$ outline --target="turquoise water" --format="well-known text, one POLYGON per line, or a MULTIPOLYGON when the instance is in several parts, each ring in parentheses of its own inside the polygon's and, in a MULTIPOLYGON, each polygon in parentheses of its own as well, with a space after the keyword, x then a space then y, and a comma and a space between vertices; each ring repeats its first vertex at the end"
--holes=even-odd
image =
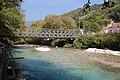
POLYGON ((45 52, 38 51, 34 49, 30 48, 14 48, 12 51, 12 55, 13 53, 14 57, 25 57, 25 59, 21 60, 16 60, 18 65, 21 70, 21 74, 27 79, 25 80, 120 80, 119 73, 120 75, 120 73, 110 72, 100 69, 99 67, 94 65, 94 62, 87 59, 83 56, 81 56, 82 51, 73 49, 65 49, 61 48, 55 49, 54 47, 51 51, 45 52))

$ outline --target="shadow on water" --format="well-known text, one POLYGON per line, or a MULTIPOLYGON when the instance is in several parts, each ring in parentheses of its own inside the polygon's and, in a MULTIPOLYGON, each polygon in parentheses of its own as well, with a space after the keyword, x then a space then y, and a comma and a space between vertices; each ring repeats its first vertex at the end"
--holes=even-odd
POLYGON ((22 75, 27 79, 25 80, 86 80, 84 79, 83 78, 79 76, 79 78, 74 75, 73 75, 68 72, 69 68, 68 69, 60 68, 59 66, 55 65, 52 63, 45 61, 41 60, 37 60, 27 59, 26 60, 22 60, 20 63, 19 61, 22 75))
POLYGON ((16 53, 22 53, 22 51, 12 50, 11 51, 12 54, 13 52, 16 53))
POLYGON ((14 47, 14 49, 11 49, 11 53, 22 53, 21 49, 26 49, 28 48, 20 47, 14 47))

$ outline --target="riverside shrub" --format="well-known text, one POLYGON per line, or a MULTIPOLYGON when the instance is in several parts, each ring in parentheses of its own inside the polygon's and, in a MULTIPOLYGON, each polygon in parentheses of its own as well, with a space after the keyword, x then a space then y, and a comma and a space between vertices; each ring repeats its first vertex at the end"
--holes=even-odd
POLYGON ((67 43, 69 42, 65 39, 57 39, 53 41, 52 41, 51 45, 55 47, 55 46, 62 47, 67 43))
MULTIPOLYGON (((120 33, 111 33, 109 34, 103 34, 99 35, 87 36, 81 36, 77 39, 75 40, 79 40, 78 41, 81 45, 82 43, 81 48, 100 48, 104 49, 108 48, 106 49, 116 50, 120 51, 120 33)), ((80 44, 75 44, 78 45, 80 44)))

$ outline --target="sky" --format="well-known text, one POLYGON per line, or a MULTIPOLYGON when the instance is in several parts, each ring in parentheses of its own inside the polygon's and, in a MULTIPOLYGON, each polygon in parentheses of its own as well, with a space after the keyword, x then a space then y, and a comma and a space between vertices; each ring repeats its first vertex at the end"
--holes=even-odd
MULTIPOLYGON (((43 20, 45 17, 46 16, 50 14, 54 14, 59 15, 66 13, 81 7, 86 3, 87 3, 87 0, 24 0, 24 1, 21 6, 22 10, 26 11, 24 12, 26 21, 28 22, 36 20, 43 20)), ((94 4, 98 4, 103 3, 103 0, 91 0, 91 3, 94 4)))

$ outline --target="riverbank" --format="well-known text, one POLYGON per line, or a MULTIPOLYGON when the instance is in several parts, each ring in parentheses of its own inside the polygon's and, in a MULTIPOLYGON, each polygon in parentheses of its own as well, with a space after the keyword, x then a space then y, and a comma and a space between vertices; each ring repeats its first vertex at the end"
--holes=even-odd
POLYGON ((106 50, 102 49, 90 48, 84 51, 89 52, 89 55, 88 56, 90 59, 100 63, 106 65, 116 68, 120 68, 120 51, 118 51, 106 50))
POLYGON ((109 54, 100 54, 94 53, 90 54, 92 53, 87 53, 86 55, 90 60, 94 61, 95 65, 99 66, 99 67, 108 71, 117 72, 119 72, 120 70, 120 56, 113 55, 109 54))

